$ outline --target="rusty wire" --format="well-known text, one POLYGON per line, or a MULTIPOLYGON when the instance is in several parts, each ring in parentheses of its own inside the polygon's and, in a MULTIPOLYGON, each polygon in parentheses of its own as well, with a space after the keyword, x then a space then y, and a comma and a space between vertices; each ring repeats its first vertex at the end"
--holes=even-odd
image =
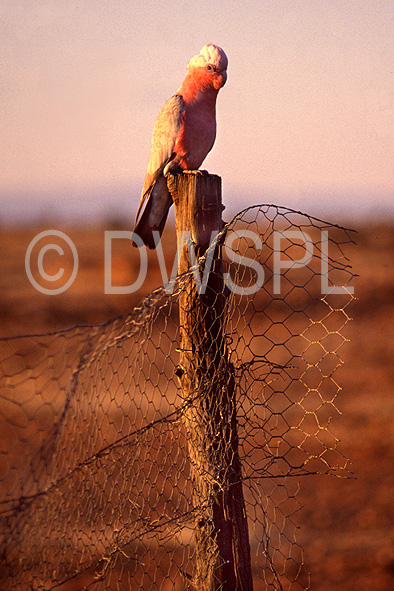
MULTIPOLYGON (((193 527, 207 498, 194 503, 183 417, 193 398, 185 400, 179 388, 179 297, 193 271, 178 278, 170 295, 163 287, 154 291, 133 312, 96 326, 79 326, 56 333, 0 339, 0 528, 1 590, 70 590, 192 589, 195 566, 193 527)), ((350 286, 353 275, 345 252, 354 239, 349 231, 292 210, 271 205, 249 207, 234 218, 217 238, 222 242, 237 231, 231 252, 256 262, 264 268, 264 284, 254 293, 243 295, 228 289, 223 321, 230 361, 235 377, 239 446, 250 540, 254 589, 308 589, 309 574, 296 538, 298 502, 297 493, 304 474, 345 474, 348 461, 341 453, 330 420, 337 415, 336 398, 340 389, 334 373, 341 364, 340 348, 346 340, 347 308, 353 298, 350 288, 339 294, 322 293, 322 279, 330 285, 350 286), (314 251, 307 265, 281 268, 279 293, 274 293, 275 263, 303 259, 306 244, 290 232, 301 232, 310 237, 314 251), (280 234, 281 256, 275 259, 275 232, 280 234), (260 238, 262 247, 254 242, 247 230, 260 238)), ((236 286, 249 287, 256 284, 256 270, 224 249, 224 269, 236 286)))

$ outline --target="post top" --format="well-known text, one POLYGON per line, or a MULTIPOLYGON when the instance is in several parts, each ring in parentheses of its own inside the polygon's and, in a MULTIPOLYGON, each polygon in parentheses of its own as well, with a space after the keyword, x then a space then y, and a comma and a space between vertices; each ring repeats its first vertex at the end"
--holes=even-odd
POLYGON ((222 178, 218 175, 210 173, 206 170, 201 170, 197 169, 199 170, 185 170, 177 172, 171 171, 173 172, 169 172, 166 176, 168 177, 173 176, 200 176, 218 178, 222 178))

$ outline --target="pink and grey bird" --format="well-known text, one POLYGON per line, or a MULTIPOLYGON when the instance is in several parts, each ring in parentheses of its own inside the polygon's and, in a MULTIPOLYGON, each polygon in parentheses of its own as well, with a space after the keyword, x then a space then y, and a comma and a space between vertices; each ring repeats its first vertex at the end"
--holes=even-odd
POLYGON ((160 111, 154 125, 149 160, 140 202, 136 218, 135 232, 149 248, 155 248, 154 230, 161 236, 172 201, 171 196, 167 188, 166 175, 170 172, 198 169, 213 146, 216 134, 216 101, 219 90, 226 82, 228 61, 225 53, 219 46, 208 44, 202 48, 200 53, 189 61, 187 74, 176 94, 166 102, 160 111))

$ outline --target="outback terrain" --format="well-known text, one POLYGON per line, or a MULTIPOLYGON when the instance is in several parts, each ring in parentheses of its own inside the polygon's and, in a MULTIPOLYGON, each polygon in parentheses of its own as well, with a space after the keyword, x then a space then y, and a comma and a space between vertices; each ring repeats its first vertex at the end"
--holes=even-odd
MULTIPOLYGON (((343 366, 336 372, 336 379, 342 389, 337 400, 337 405, 342 414, 336 417, 331 429, 341 441, 340 450, 350 461, 351 477, 309 476, 301 480, 301 489, 298 497, 303 506, 298 518, 300 525, 298 540, 304 548, 305 563, 311 574, 311 588, 315 591, 386 591, 394 586, 394 343, 394 226, 382 223, 366 224, 357 228, 356 243, 350 254, 352 267, 358 276, 354 281, 356 300, 347 311, 353 320, 345 327, 345 336, 350 340, 341 347, 343 366)), ((40 232, 48 230, 50 226, 16 228, 0 227, 0 337, 56 331, 77 324, 99 323, 132 310, 153 289, 163 284, 156 253, 148 253, 146 279, 138 290, 128 294, 105 293, 104 248, 104 230, 126 230, 114 222, 103 227, 87 226, 57 228, 71 237, 78 250, 79 266, 76 278, 69 290, 57 295, 42 294, 30 283, 25 270, 25 255, 31 241, 40 232)), ((130 285, 137 279, 140 266, 139 251, 132 248, 129 239, 113 240, 111 255, 111 287, 130 285)), ((166 260, 173 262, 175 255, 174 230, 170 227, 165 234, 166 260)), ((58 254, 48 252, 45 259, 45 270, 49 277, 58 271, 58 254)), ((71 254, 65 250, 61 263, 65 274, 71 273, 73 264, 71 254)), ((37 263, 31 256, 32 273, 37 277, 37 263)), ((50 288, 57 284, 48 280, 43 286, 50 288)))

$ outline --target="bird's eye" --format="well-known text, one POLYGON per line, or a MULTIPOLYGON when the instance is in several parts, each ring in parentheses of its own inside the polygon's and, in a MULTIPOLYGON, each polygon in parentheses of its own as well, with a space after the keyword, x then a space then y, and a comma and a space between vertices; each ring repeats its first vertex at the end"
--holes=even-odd
POLYGON ((206 70, 209 71, 214 71, 214 67, 212 65, 208 64, 206 67, 206 70))

